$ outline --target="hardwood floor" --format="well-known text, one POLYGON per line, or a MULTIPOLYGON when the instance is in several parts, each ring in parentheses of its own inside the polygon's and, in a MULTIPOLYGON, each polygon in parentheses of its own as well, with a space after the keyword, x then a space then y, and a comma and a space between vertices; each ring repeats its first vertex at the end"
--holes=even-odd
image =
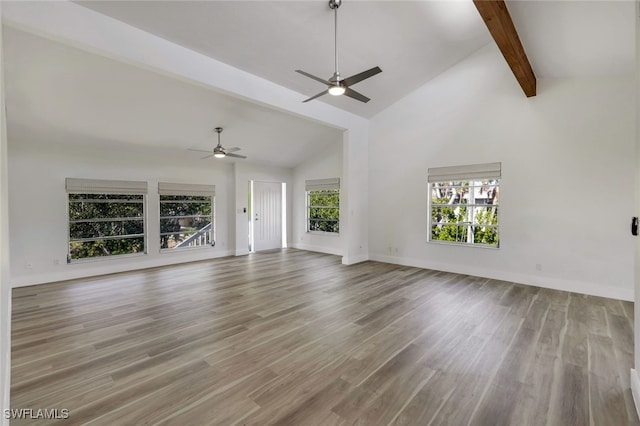
MULTIPOLYGON (((629 371, 633 362, 633 303, 557 291, 468 276, 373 262, 342 266, 339 257, 289 249, 285 250, 16 289, 13 294, 11 407, 21 409, 69 409, 69 418, 59 424, 126 425, 149 424, 183 425, 270 424, 293 425, 616 425, 639 424, 630 392, 629 371)), ((19 420, 11 424, 48 424, 47 420, 19 420)))

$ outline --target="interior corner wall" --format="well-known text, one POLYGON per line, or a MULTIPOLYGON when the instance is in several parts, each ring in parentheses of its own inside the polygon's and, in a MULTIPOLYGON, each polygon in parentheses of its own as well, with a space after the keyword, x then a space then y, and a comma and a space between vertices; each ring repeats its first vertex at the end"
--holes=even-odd
POLYGON ((70 148, 63 146, 51 146, 42 142, 9 140, 9 198, 11 283, 14 287, 144 268, 232 255, 235 250, 235 241, 229 223, 229 199, 233 183, 233 174, 230 163, 209 161, 197 162, 175 156, 155 154, 151 149, 147 153, 127 152, 121 149, 70 148), (67 198, 64 181, 66 177, 146 181, 149 185, 146 208, 147 254, 139 256, 105 258, 67 263, 67 198), (210 184, 216 185, 215 214, 216 232, 216 247, 190 248, 173 252, 160 252, 157 181, 210 184))
MULTIPOLYGON (((634 238, 635 245, 634 256, 635 263, 634 286, 635 293, 634 304, 634 365, 630 372, 630 385, 636 410, 640 417, 640 377, 637 372, 640 371, 640 235, 634 238)), ((640 2, 635 2, 635 42, 636 54, 635 58, 636 62, 635 75, 635 100, 636 104, 635 113, 635 174, 634 185, 635 203, 631 215, 636 217, 640 216, 640 108, 640 2)))
POLYGON ((338 178, 342 179, 343 163, 342 159, 343 155, 342 139, 323 150, 319 155, 315 155, 311 158, 297 166, 293 171, 293 231, 291 239, 291 246, 300 249, 338 255, 343 255, 344 239, 341 234, 319 233, 307 232, 306 215, 306 200, 305 181, 312 179, 338 178))
POLYGON ((633 205, 635 156, 635 85, 633 75, 617 78, 545 79, 538 80, 538 95, 530 99, 525 97, 496 47, 490 44, 373 118, 371 123, 369 157, 369 247, 371 259, 506 280, 527 284, 629 300, 634 300, 634 249, 629 224, 633 205), (427 168, 432 167, 481 163, 502 162, 499 227, 500 249, 487 249, 427 242, 427 168))
POLYGON ((276 182, 286 183, 286 215, 287 221, 286 225, 287 241, 289 246, 292 230, 292 225, 293 209, 292 204, 293 188, 292 169, 287 168, 258 165, 246 162, 236 162, 234 170, 235 180, 235 255, 245 255, 249 253, 249 219, 248 215, 249 209, 249 181, 276 182), (247 212, 243 211, 246 207, 247 212))
MULTIPOLYGON (((2 35, 2 5, 0 1, 0 412, 4 414, 4 410, 10 409, 10 389, 11 355, 10 341, 11 315, 11 297, 9 251, 9 220, 8 177, 7 125, 5 103, 4 66, 2 35)), ((0 417, 0 425, 9 425, 9 420, 4 415, 0 417)))

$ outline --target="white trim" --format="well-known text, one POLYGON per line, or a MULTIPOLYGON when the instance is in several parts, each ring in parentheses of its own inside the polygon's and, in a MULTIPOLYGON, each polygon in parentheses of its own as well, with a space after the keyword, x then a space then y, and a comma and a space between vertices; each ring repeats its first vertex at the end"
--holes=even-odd
POLYGON ((146 195, 148 192, 148 183, 145 181, 132 181, 118 180, 96 179, 72 178, 65 178, 65 186, 67 193, 94 194, 103 194, 146 195))
POLYGON ((235 250, 235 256, 241 256, 250 254, 250 252, 248 248, 244 249, 239 249, 235 250))
POLYGON ((297 243, 293 243, 288 246, 296 249, 323 253, 335 255, 342 256, 343 252, 342 248, 331 248, 320 246, 312 245, 297 243))
POLYGON ((436 167, 428 168, 428 183, 466 180, 487 179, 494 178, 501 179, 501 162, 490 163, 454 166, 436 167))
POLYGON ((211 250, 215 249, 215 245, 209 244, 204 244, 206 245, 194 246, 188 246, 177 248, 163 248, 159 249, 158 253, 162 255, 168 254, 171 253, 178 253, 185 252, 193 250, 199 250, 206 249, 211 250))
POLYGON ((552 289, 628 301, 634 301, 634 290, 630 288, 611 287, 598 283, 532 275, 464 265, 430 261, 425 259, 420 259, 373 254, 369 255, 370 260, 415 267, 482 277, 552 289))
POLYGON ((149 258, 145 261, 128 263, 118 262, 114 259, 113 263, 104 262, 104 267, 93 267, 90 269, 78 269, 73 266, 81 266, 77 264, 56 273, 50 273, 14 278, 11 281, 12 288, 15 288, 68 280, 85 278, 122 272, 139 270, 156 267, 207 260, 234 255, 232 250, 210 252, 212 251, 203 251, 201 256, 196 256, 192 255, 188 257, 181 257, 177 252, 175 256, 164 256, 149 258))
POLYGON ((202 196, 215 197, 215 185, 201 184, 192 184, 168 182, 158 182, 158 195, 181 196, 202 196))
POLYGON ((640 417, 640 380, 637 373, 636 369, 631 368, 630 371, 630 382, 633 399, 638 416, 640 417))
POLYGON ((429 239, 426 244, 445 245, 459 247, 464 247, 477 248, 493 250, 498 250, 501 248, 498 246, 493 246, 485 244, 477 243, 456 242, 440 240, 435 240, 429 239))
POLYGON ((327 178, 325 179, 321 179, 305 180, 305 191, 331 190, 340 190, 340 178, 327 178))
POLYGON ((146 252, 141 252, 121 254, 102 256, 89 257, 74 259, 69 259, 66 264, 73 265, 79 265, 91 263, 95 262, 112 261, 120 259, 136 258, 149 256, 150 255, 146 252))
POLYGON ((342 259, 342 264, 347 265, 351 265, 363 262, 370 260, 369 256, 366 254, 360 254, 362 255, 351 256, 351 257, 347 256, 343 256, 342 259))

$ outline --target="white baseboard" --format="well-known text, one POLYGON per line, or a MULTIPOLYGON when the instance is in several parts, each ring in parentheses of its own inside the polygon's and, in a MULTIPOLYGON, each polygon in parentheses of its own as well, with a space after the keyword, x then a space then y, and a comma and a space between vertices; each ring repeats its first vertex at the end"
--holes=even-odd
POLYGON ((335 255, 342 256, 342 248, 334 248, 312 245, 305 244, 299 243, 291 243, 289 247, 302 250, 317 252, 335 255))
POLYGON ((195 254, 195 251, 191 253, 164 253, 151 257, 140 256, 123 259, 103 259, 88 263, 66 264, 60 266, 62 270, 58 271, 16 277, 12 277, 10 281, 12 288, 76 279, 84 278, 121 272, 131 271, 163 266, 207 260, 234 255, 234 250, 217 250, 213 252, 195 254), (91 267, 87 267, 90 263, 91 267))
POLYGON ((634 301, 634 288, 610 287, 597 283, 563 279, 497 270, 468 265, 452 264, 440 262, 435 262, 424 259, 420 259, 374 254, 370 254, 369 259, 382 262, 422 268, 489 278, 546 288, 590 295, 628 301, 634 301))
POLYGON ((630 382, 632 394, 637 414, 640 418, 640 381, 636 370, 631 368, 630 373, 630 382))
POLYGON ((250 251, 247 249, 237 249, 239 250, 234 250, 236 251, 232 254, 236 256, 241 256, 250 254, 250 251))
POLYGON ((354 256, 348 257, 350 256, 343 256, 342 260, 342 264, 347 265, 351 265, 363 262, 370 260, 369 256, 366 254, 361 254, 363 255, 354 256))

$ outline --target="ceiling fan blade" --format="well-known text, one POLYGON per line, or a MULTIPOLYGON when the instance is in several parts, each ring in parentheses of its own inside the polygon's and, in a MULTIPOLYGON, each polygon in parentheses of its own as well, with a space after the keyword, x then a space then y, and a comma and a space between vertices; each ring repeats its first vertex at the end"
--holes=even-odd
POLYGON ((188 148, 189 151, 202 152, 210 153, 213 151, 209 150, 204 150, 188 148))
POLYGON ((326 85, 330 85, 332 84, 328 81, 324 79, 320 78, 301 70, 296 70, 294 71, 310 78, 315 80, 326 85))
POLYGON ((227 157, 231 157, 236 158, 246 159, 247 157, 243 155, 235 154, 227 152, 226 155, 227 157))
POLYGON ((226 153, 235 152, 240 150, 242 149, 238 147, 235 147, 231 148, 226 148, 224 149, 226 153))
POLYGON ((344 85, 349 86, 353 85, 363 80, 382 72, 382 70, 377 66, 375 67, 360 73, 344 79, 342 82, 344 85))
POLYGON ((366 103, 371 99, 367 97, 354 90, 347 87, 345 91, 344 95, 360 101, 364 103, 366 103))
POLYGON ((211 157, 215 155, 214 154, 210 154, 204 157, 199 158, 201 159, 206 159, 211 157))
POLYGON ((315 99, 319 97, 328 93, 328 90, 326 90, 314 96, 303 101, 303 103, 305 103, 315 99))

